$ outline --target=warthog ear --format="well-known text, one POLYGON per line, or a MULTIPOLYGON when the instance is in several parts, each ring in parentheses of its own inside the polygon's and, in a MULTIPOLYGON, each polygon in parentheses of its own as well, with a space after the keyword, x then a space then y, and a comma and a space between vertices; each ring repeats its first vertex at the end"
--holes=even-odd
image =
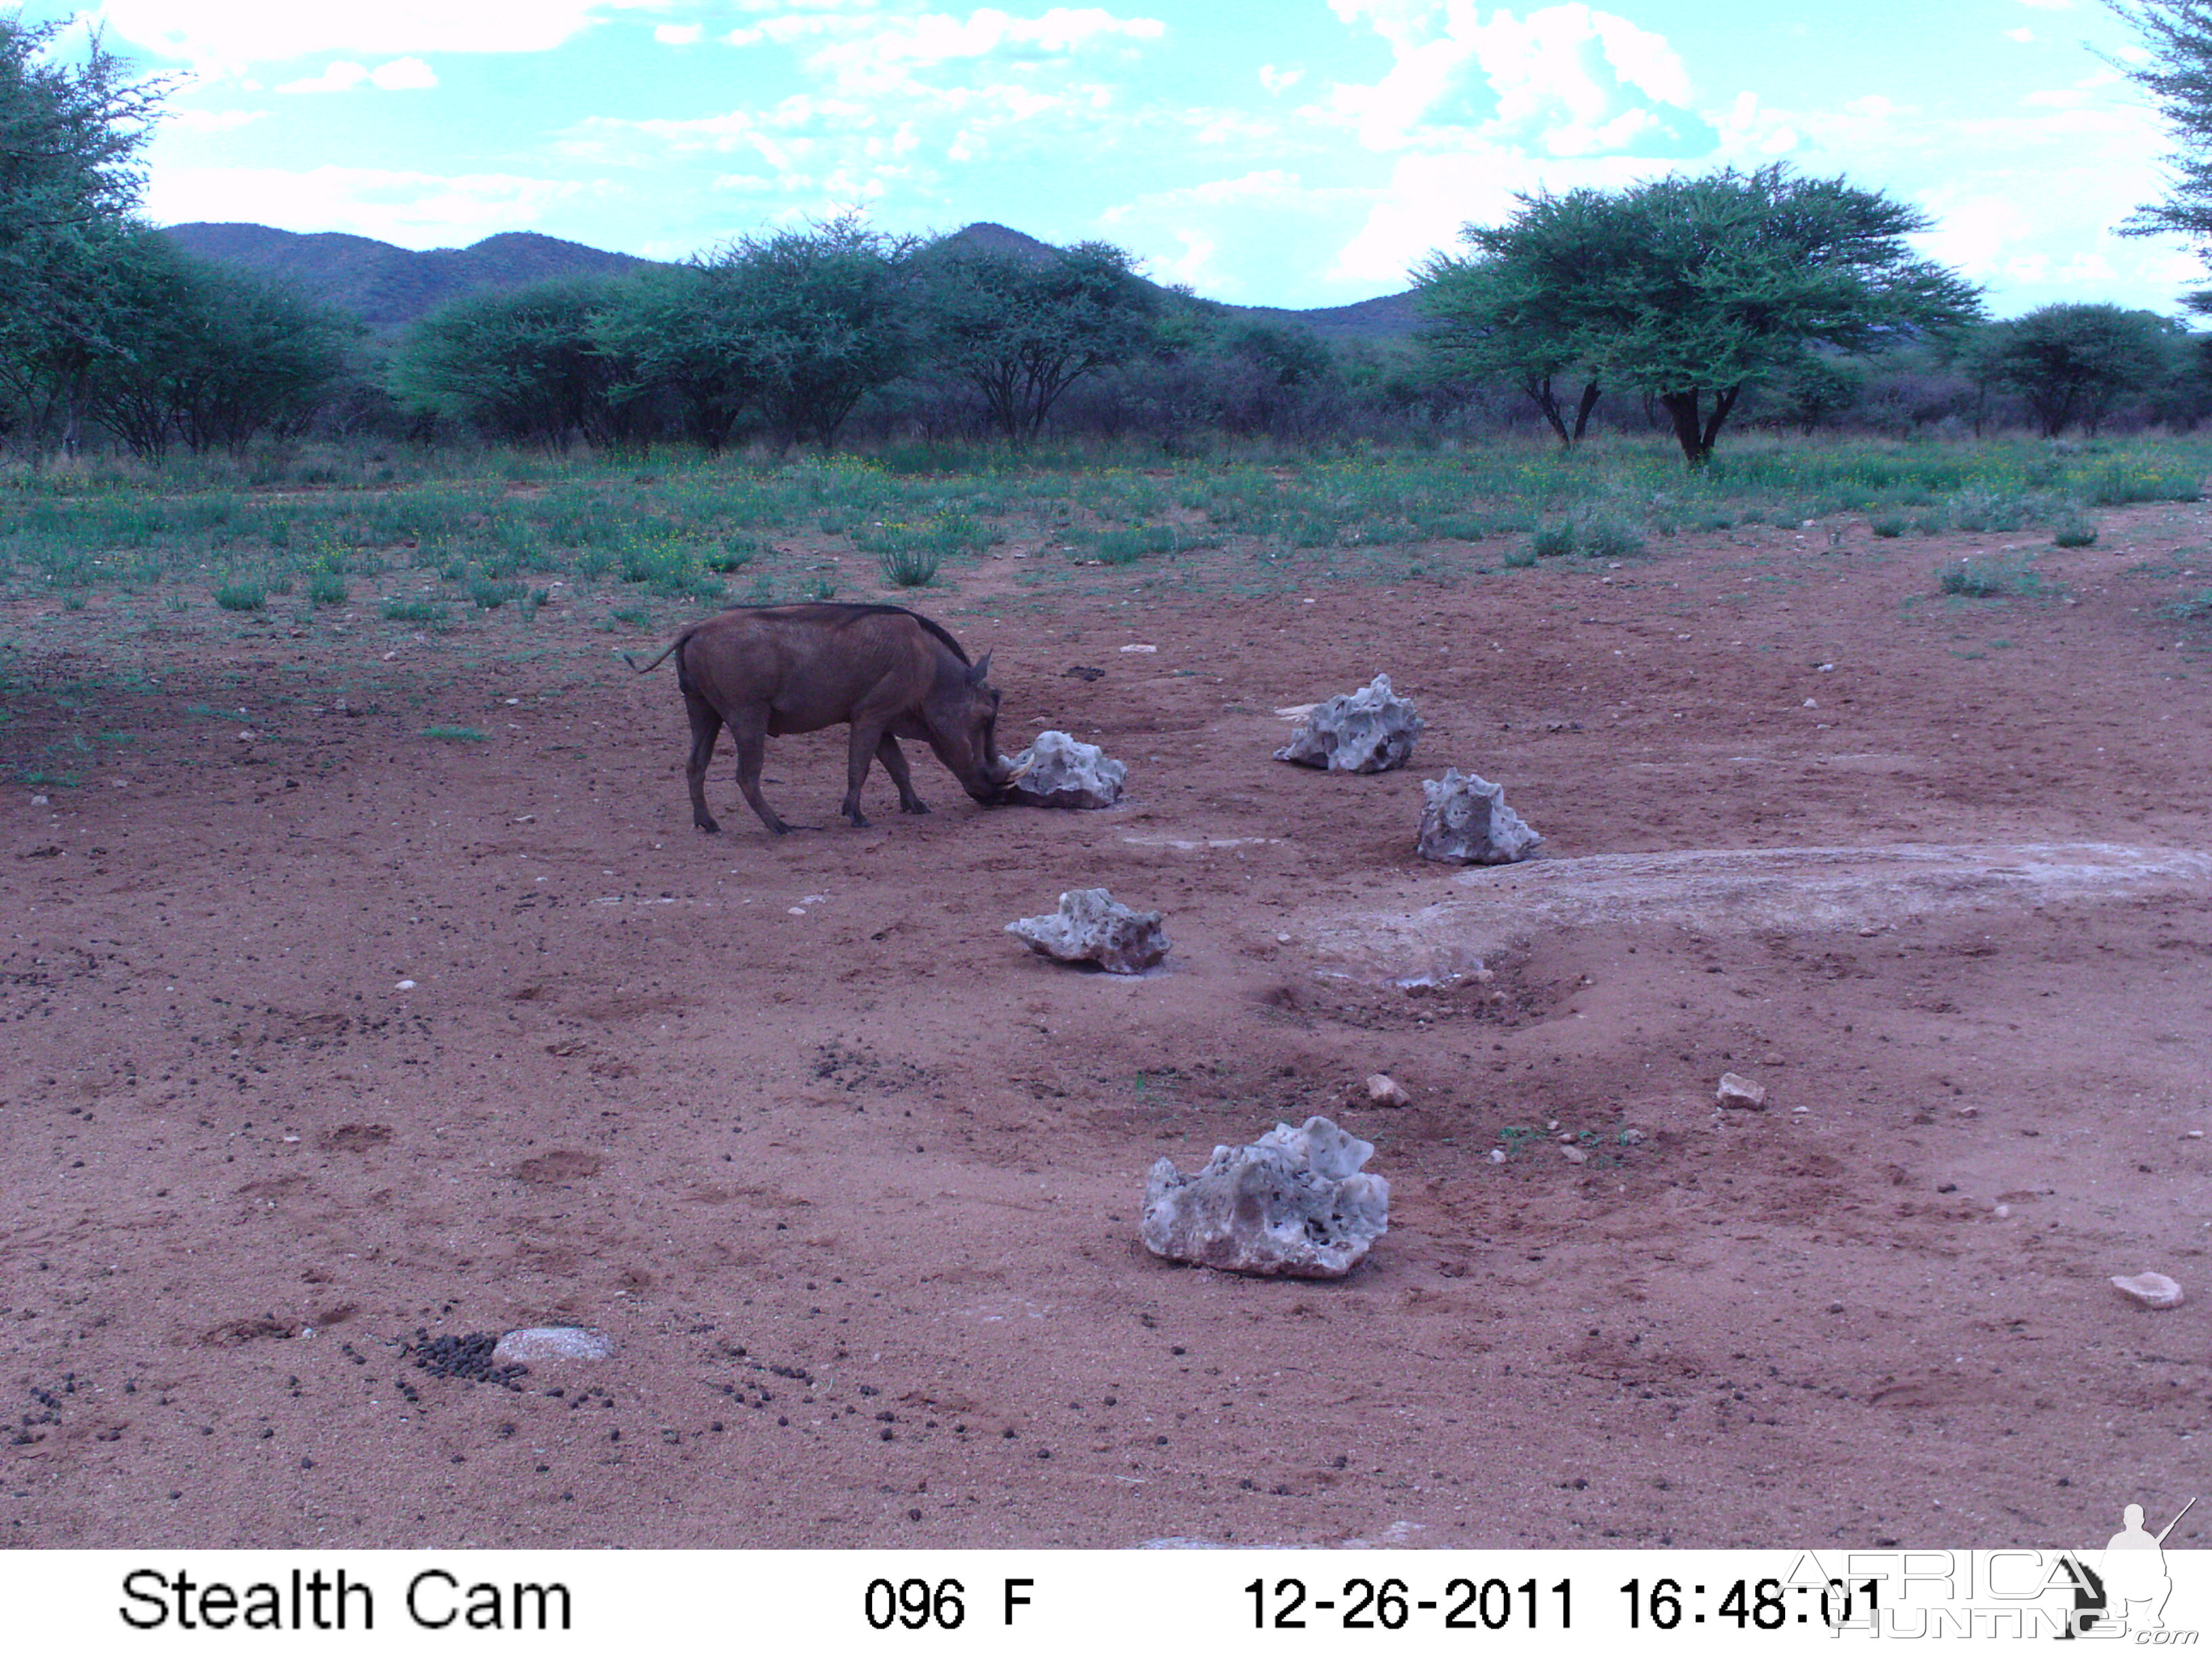
POLYGON ((988 651, 984 657, 971 667, 967 678, 971 684, 981 685, 986 683, 993 653, 988 651))

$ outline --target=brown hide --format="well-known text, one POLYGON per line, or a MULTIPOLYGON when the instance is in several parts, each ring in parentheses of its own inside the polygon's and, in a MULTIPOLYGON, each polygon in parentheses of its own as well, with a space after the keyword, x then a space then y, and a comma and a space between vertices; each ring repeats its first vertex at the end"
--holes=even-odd
POLYGON ((1001 799, 1008 775, 994 742, 1000 694, 987 683, 988 659, 975 665, 942 627, 895 606, 821 603, 726 610, 684 630, 672 646, 693 735, 687 775, 696 826, 711 832, 720 827, 705 805, 704 777, 720 730, 726 725, 737 749, 738 783, 747 800, 771 832, 787 829, 760 794, 759 781, 768 736, 815 731, 843 722, 851 726, 847 792, 840 809, 858 827, 866 827, 859 797, 871 763, 879 758, 898 789, 902 811, 922 812, 898 738, 925 740, 972 798, 989 805, 1001 799))

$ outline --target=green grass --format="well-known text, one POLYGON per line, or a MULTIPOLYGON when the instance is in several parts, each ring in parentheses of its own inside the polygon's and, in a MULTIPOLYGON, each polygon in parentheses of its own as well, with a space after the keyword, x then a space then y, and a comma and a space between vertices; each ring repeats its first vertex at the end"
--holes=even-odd
POLYGON ((385 621, 409 623, 427 623, 437 622, 443 615, 442 608, 434 603, 420 600, 386 599, 381 604, 380 613, 385 621))
POLYGON ((343 574, 325 570, 313 573, 308 579, 307 597, 312 605, 319 607, 332 607, 343 605, 348 599, 348 586, 343 574))
POLYGON ((227 611, 252 613, 264 610, 267 600, 267 592, 261 584, 247 582, 226 582, 214 590, 213 597, 217 605, 227 611))
POLYGON ((1970 556, 1942 568, 1937 574, 1939 591, 1949 596, 1980 599, 2018 597, 2054 597, 2063 590, 2040 574, 2021 556, 2008 555, 1970 556))
POLYGON ((434 726, 424 729, 422 734, 427 739, 453 742, 489 742, 489 734, 477 728, 463 726, 434 726))

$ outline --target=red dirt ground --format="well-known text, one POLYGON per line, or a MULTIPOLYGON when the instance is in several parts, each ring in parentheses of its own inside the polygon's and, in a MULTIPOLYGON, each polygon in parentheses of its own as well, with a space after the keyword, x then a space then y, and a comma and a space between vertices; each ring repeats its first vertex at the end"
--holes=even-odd
POLYGON ((416 641, 389 629, 246 629, 217 614, 14 607, 12 764, 68 733, 121 729, 72 788, 9 786, 2 806, 0 1382, 0 1540, 12 1546, 1124 1546, 1147 1540, 1498 1546, 2076 1543, 2104 1537, 2124 1502, 2169 1515, 2204 1469, 2212 1049, 2212 729, 2204 640, 2159 609, 2212 582, 2203 507, 2115 513, 2099 546, 2042 556, 2069 596, 1966 604, 1935 594, 1936 562, 2002 540, 1875 542, 1858 523, 1683 539, 1619 568, 1571 560, 1445 585, 1328 586, 1265 598, 1024 598, 1005 553, 920 605, 995 659, 1009 741, 1048 723, 1128 761, 1129 799, 1109 812, 982 811, 917 755, 930 817, 902 817, 878 772, 866 832, 838 823, 842 732, 774 744, 768 792, 799 834, 769 839, 716 762, 717 838, 690 828, 674 684, 611 666, 604 638, 547 612, 534 658, 498 660, 483 629, 416 641), (1346 1282, 1248 1281, 1154 1261, 1133 1238, 1146 1170, 1321 1111, 1371 1140, 1394 1192, 1390 1232, 1346 1282), (1279 765, 1277 708, 1352 689, 1384 671, 1429 722, 1410 769, 1348 778, 1279 765), (1452 763, 1492 778, 1547 839, 1547 862, 1467 876, 1413 856, 1420 780, 1452 763), (1000 931, 1091 884, 1168 915, 1169 965, 1139 981, 1055 968, 1000 931), (498 1386, 418 1370, 400 1345, 547 1322, 607 1332, 616 1357, 498 1386), (2106 1280, 2150 1267, 2182 1280, 2192 1300, 2162 1314, 2125 1303, 2106 1280), (1435 947, 1482 955, 1490 977, 1402 989, 1435 947), (1843 849, 1785 860, 1577 860, 1762 848, 1843 849), (1715 1114, 1723 1070, 1765 1083, 1768 1110, 1715 1114), (1404 1109, 1346 1102, 1379 1069, 1412 1091, 1404 1109), (441 721, 486 730, 485 744, 427 742, 441 721), (1916 874, 1893 847, 1948 848, 1916 874))

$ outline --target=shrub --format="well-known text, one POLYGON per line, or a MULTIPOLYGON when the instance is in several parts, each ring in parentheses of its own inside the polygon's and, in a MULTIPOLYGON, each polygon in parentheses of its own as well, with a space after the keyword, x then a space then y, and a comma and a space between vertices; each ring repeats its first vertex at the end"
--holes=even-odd
POLYGON ((443 741, 466 742, 489 742, 489 734, 474 727, 454 726, 438 726, 424 729, 422 735, 427 738, 443 741))
POLYGON ((346 603, 348 596, 347 584, 343 575, 331 571, 319 571, 312 574, 308 579, 307 596, 312 605, 319 607, 337 606, 346 603))
POLYGON ((256 612, 263 610, 266 604, 266 591, 258 584, 242 582, 224 583, 215 590, 213 596, 217 605, 224 610, 240 612, 256 612))
POLYGON ((2031 513, 2026 501, 2016 495, 1977 488, 1960 491, 1950 502, 1950 521, 1962 531, 2007 532, 2018 530, 2027 523, 2031 513))
POLYGON ((2094 544, 2099 533, 2096 523, 2083 514, 2069 511, 2054 522, 2052 539, 2055 545, 2063 548, 2086 547, 2094 544))
POLYGON ((441 613, 437 605, 421 600, 386 599, 382 604, 381 614, 385 621, 422 623, 435 621, 441 613))
POLYGON ((940 556, 936 548, 924 542, 899 541, 881 546, 878 551, 878 562, 886 580, 899 587, 917 587, 933 584, 939 569, 940 556))
POLYGON ((1577 549, 1585 556, 1595 558, 1622 558, 1641 556, 1646 550, 1646 540, 1639 530, 1625 519, 1603 515, 1583 523, 1577 536, 1577 549))
POLYGON ((1536 564, 1539 555, 1533 543, 1528 546, 1509 550, 1502 556, 1502 564, 1507 568, 1532 568, 1536 564))
POLYGON ((1554 525, 1540 526, 1532 535, 1528 547, 1535 558, 1563 557, 1576 551, 1577 538, 1577 527, 1571 520, 1554 525))
POLYGON ((1946 594, 1975 598, 2048 596, 2057 588, 2017 555, 1963 557, 1958 563, 1944 567, 1939 574, 1939 588, 1946 594))
POLYGON ((493 580, 487 576, 472 579, 468 585, 469 596, 478 609, 495 610, 511 600, 521 599, 526 591, 525 585, 519 581, 493 580))
POLYGON ((761 551, 760 544, 754 538, 733 533, 724 536, 721 546, 708 554, 703 562, 708 571, 721 574, 730 574, 749 564, 761 551))
POLYGON ((1869 519, 1869 528, 1875 537, 1882 538, 1896 538, 1901 537, 1908 526, 1909 520, 1903 514, 1892 512, 1875 515, 1869 519))

